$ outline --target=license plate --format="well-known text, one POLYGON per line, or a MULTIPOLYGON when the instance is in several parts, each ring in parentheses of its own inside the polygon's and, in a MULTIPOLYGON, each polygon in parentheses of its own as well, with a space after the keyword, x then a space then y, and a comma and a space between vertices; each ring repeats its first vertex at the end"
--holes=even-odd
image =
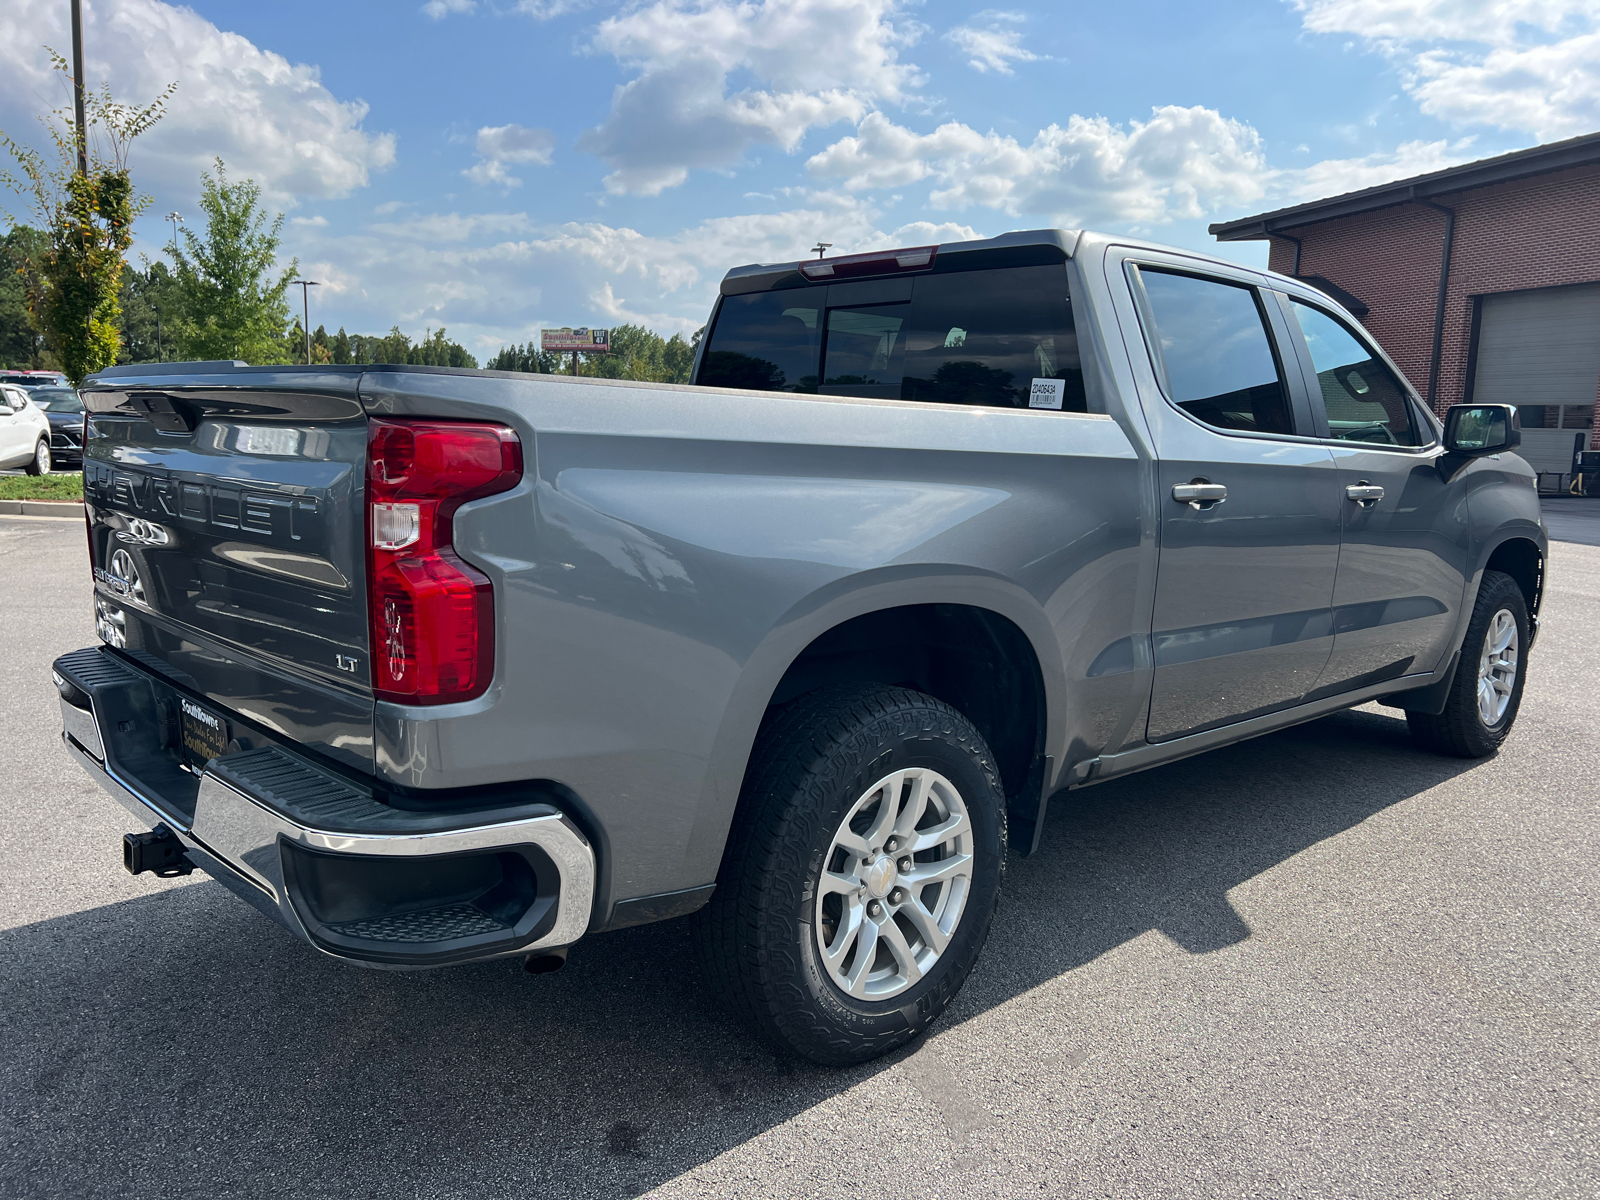
POLYGON ((186 698, 181 698, 181 731, 183 746, 191 761, 202 767, 211 759, 225 754, 230 737, 227 721, 186 698))

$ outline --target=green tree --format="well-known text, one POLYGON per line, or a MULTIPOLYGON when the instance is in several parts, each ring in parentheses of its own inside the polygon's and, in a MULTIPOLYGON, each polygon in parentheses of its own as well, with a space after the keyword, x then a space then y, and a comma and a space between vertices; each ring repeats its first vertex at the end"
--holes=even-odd
POLYGON ((550 374, 563 373, 562 356, 544 351, 534 342, 530 341, 524 346, 513 344, 500 350, 487 364, 487 369, 495 370, 550 374))
POLYGON ((366 339, 371 363, 406 363, 410 352, 411 339, 400 331, 398 326, 392 326, 390 332, 386 337, 366 339))
POLYGON ((311 344, 311 359, 314 364, 327 364, 333 361, 332 352, 324 325, 319 325, 312 335, 311 344))
POLYGON ((125 273, 121 292, 122 330, 119 362, 132 363, 164 361, 173 357, 172 318, 176 311, 175 280, 165 263, 146 261, 143 270, 130 270, 125 273))
POLYGON ((586 355, 582 369, 585 374, 599 377, 658 382, 687 383, 695 346, 676 333, 671 339, 638 325, 624 324, 610 329, 610 354, 586 355))
MULTIPOLYGON (((107 86, 85 93, 85 143, 81 146, 70 108, 57 109, 40 118, 54 150, 54 166, 45 154, 0 132, 0 143, 16 163, 17 171, 0 170, 0 181, 25 198, 49 240, 29 277, 28 306, 34 322, 74 383, 117 360, 120 341, 120 288, 135 218, 150 201, 136 192, 126 162, 132 140, 160 120, 175 83, 142 109, 114 101, 107 86), (86 156, 87 171, 77 170, 80 147, 86 156)), ((49 49, 55 69, 71 82, 70 68, 62 56, 49 49)))
POLYGON ((34 263, 41 260, 48 246, 48 238, 42 231, 25 225, 14 225, 0 240, 0 367, 19 369, 39 369, 58 365, 45 348, 44 338, 33 322, 28 303, 30 280, 35 273, 34 263))
POLYGON ((476 368, 478 364, 475 358, 460 345, 447 339, 445 328, 434 331, 429 329, 424 338, 408 351, 404 362, 415 365, 423 365, 476 368))
MULTIPOLYGON (((204 237, 188 228, 182 230, 183 246, 171 242, 167 248, 175 263, 177 308, 174 333, 180 356, 192 360, 240 359, 253 364, 285 363, 301 356, 287 334, 290 319, 286 290, 299 269, 297 259, 281 272, 274 273, 284 217, 281 213, 270 221, 260 205, 260 187, 252 178, 230 183, 223 161, 218 157, 214 174, 203 173, 200 206, 207 219, 204 237)), ((303 354, 303 332, 299 346, 303 354)))
POLYGON ((663 355, 664 371, 663 382, 680 383, 688 383, 695 351, 695 347, 683 339, 682 334, 675 334, 665 344, 663 355))
POLYGON ((457 342, 449 340, 444 329, 433 330, 430 326, 422 339, 413 344, 411 337, 394 325, 387 336, 379 337, 347 333, 342 327, 332 343, 332 361, 358 364, 383 363, 443 366, 462 368, 477 368, 477 359, 457 342))

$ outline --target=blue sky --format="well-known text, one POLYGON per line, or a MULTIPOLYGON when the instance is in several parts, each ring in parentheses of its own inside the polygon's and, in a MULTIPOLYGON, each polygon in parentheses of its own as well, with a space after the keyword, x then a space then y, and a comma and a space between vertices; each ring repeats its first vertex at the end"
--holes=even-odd
MULTIPOLYGON (((170 117, 135 146, 131 167, 154 201, 135 248, 156 257, 166 236, 158 218, 173 208, 194 216, 200 172, 215 155, 262 184, 273 207, 286 213, 283 250, 326 286, 313 293, 313 322, 368 332, 445 326, 481 357, 546 325, 639 323, 686 333, 701 323, 727 266, 797 257, 820 238, 840 253, 1054 225, 1125 232, 1265 263, 1262 243, 1216 246, 1205 224, 1600 128, 1600 0, 1258 0, 1216 4, 978 5, 894 0, 525 0, 169 5, 157 0, 86 0, 88 77, 135 101, 178 79, 170 117)), ((0 15, 0 130, 30 138, 34 113, 63 99, 42 46, 67 50, 66 0, 11 0, 0 15)))

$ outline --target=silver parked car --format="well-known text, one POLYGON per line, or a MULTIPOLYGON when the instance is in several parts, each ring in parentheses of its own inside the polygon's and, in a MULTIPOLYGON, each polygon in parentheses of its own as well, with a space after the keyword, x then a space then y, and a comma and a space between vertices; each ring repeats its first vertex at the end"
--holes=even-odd
POLYGON ((323 953, 365 966, 413 969, 515 954, 550 970, 582 936, 692 913, 707 977, 736 1013, 776 1045, 824 1063, 859 1062, 906 1042, 939 1016, 976 964, 998 902, 1005 855, 1034 853, 1053 796, 1376 699, 1404 711, 1421 748, 1470 758, 1494 753, 1515 723, 1535 633, 1548 542, 1511 407, 1458 405, 1441 424, 1357 322, 1306 282, 1124 238, 1046 231, 729 272, 688 386, 405 366, 257 368, 215 363, 117 368, 89 381, 85 479, 100 644, 56 661, 67 748, 142 824, 123 846, 128 869, 180 874, 198 866, 323 953))

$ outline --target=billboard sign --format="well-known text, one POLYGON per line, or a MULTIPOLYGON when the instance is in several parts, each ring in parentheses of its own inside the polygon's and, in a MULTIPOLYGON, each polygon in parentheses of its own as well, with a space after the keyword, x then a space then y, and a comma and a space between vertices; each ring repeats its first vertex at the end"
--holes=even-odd
POLYGON ((541 329, 541 349, 550 352, 561 352, 610 353, 609 330, 599 329, 564 327, 560 329, 541 329))

